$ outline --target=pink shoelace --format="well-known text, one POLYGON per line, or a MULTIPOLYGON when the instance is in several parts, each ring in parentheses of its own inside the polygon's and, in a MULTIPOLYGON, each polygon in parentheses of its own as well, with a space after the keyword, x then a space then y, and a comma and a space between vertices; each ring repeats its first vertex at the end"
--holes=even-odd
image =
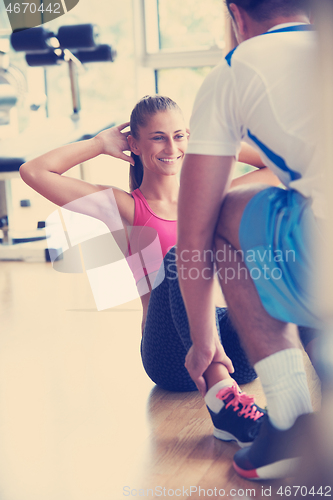
POLYGON ((240 416, 244 415, 244 418, 249 418, 255 421, 261 417, 263 413, 259 411, 254 403, 254 397, 246 394, 245 392, 240 392, 236 383, 234 383, 232 387, 227 387, 222 389, 217 393, 216 397, 221 400, 225 402, 227 409, 230 405, 234 406, 233 411, 238 411, 241 403, 242 407, 238 414, 240 416))

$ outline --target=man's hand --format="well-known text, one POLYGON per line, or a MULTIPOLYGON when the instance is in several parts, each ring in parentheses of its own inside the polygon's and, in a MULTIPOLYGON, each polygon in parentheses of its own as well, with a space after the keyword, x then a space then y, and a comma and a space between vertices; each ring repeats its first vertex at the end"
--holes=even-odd
POLYGON ((98 134, 95 138, 95 140, 99 141, 101 148, 103 154, 106 154, 123 160, 129 162, 134 166, 134 159, 130 156, 123 153, 125 151, 130 151, 130 147, 128 143, 127 137, 130 135, 130 131, 122 132, 122 130, 129 126, 129 121, 118 126, 113 127, 103 131, 98 134))
POLYGON ((207 389, 205 380, 203 375, 211 363, 220 363, 224 365, 231 374, 234 370, 231 359, 226 354, 218 338, 216 339, 211 348, 206 348, 193 344, 187 354, 185 361, 185 366, 202 396, 206 395, 207 389))

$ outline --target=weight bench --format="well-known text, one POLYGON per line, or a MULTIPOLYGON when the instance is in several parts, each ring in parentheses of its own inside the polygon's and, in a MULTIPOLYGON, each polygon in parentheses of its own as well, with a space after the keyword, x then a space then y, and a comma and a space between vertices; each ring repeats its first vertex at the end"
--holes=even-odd
POLYGON ((1 243, 4 245, 12 244, 13 242, 9 232, 9 221, 11 218, 11 210, 12 206, 11 199, 11 178, 15 177, 19 177, 19 168, 25 162, 24 158, 5 158, 0 157, 0 229, 3 231, 3 235, 1 243))

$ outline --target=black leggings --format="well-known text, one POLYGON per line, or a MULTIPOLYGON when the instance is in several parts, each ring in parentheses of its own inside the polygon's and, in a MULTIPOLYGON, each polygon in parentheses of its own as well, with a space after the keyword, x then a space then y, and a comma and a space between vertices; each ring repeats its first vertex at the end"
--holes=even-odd
MULTIPOLYGON (((151 292, 146 321, 141 344, 141 352, 143 365, 149 377, 161 388, 172 391, 193 391, 197 390, 184 365, 186 355, 192 343, 191 341, 187 316, 177 277, 177 269, 175 257, 175 247, 173 247, 164 258, 164 265, 165 277, 161 284, 151 292)), ((231 358, 235 371, 231 376, 240 384, 248 383, 255 379, 257 375, 240 344, 238 336, 231 322, 226 308, 216 308, 216 322, 221 342, 227 355, 231 358)))

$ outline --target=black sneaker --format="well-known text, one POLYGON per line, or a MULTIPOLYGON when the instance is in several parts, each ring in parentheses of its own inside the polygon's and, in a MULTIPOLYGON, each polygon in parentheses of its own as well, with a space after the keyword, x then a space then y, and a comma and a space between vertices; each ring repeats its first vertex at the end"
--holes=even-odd
POLYGON ((217 393, 216 397, 225 403, 218 413, 212 411, 207 407, 212 419, 214 426, 214 436, 219 439, 225 441, 236 441, 240 447, 245 447, 251 445, 254 440, 259 433, 260 427, 266 411, 255 405, 253 396, 249 396, 245 392, 241 392, 236 383, 231 387, 224 388, 217 393))
POLYGON ((300 447, 309 431, 309 423, 313 418, 314 414, 306 414, 299 417, 291 428, 286 430, 279 430, 272 425, 267 415, 264 417, 259 434, 252 445, 248 448, 237 452, 234 457, 233 465, 238 474, 244 478, 251 480, 270 479, 289 477, 293 476, 298 465, 301 454, 300 447))

